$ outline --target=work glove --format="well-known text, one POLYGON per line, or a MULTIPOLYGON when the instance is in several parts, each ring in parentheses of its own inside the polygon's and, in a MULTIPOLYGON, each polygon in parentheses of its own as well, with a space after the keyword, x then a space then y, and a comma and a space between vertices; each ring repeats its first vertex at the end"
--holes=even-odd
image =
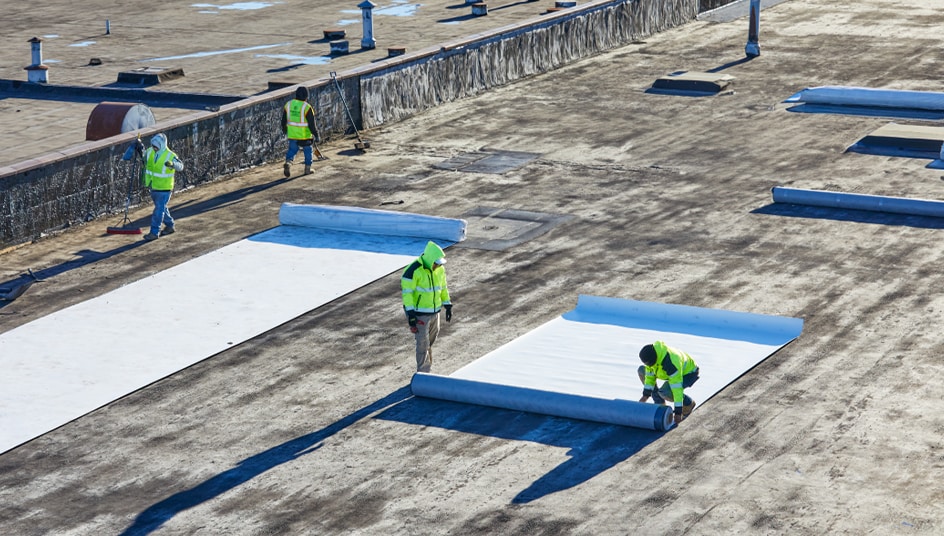
POLYGON ((143 157, 144 144, 140 140, 136 140, 136 142, 129 144, 124 153, 122 159, 124 161, 131 161, 135 154, 143 157))
POLYGON ((445 318, 447 322, 451 321, 452 315, 452 305, 450 304, 446 304, 445 306, 444 304, 445 312, 445 318))
POLYGON ((417 325, 418 319, 415 312, 411 311, 407 313, 408 319, 408 323, 410 327, 410 331, 414 333, 418 331, 417 325))
POLYGON ((173 162, 171 160, 167 160, 164 165, 169 168, 173 168, 174 166, 173 162))

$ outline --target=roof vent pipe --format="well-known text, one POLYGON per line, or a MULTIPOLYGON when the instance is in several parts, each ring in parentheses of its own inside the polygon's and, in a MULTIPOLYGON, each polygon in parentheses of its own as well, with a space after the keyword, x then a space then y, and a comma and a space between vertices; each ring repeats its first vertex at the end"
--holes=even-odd
POLYGON ((48 83, 48 66, 43 64, 42 55, 42 38, 34 37, 28 41, 31 43, 31 56, 32 64, 24 68, 28 73, 28 82, 35 83, 48 83))

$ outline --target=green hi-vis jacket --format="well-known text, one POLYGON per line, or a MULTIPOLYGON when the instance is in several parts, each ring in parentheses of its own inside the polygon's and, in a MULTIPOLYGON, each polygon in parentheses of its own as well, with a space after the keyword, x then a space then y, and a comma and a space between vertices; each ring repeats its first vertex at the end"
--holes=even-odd
POLYGON ((445 268, 440 266, 433 269, 436 261, 445 256, 441 247, 431 241, 427 244, 423 253, 404 270, 401 280, 402 299, 404 309, 408 314, 411 310, 421 314, 430 314, 439 312, 443 305, 451 304, 447 284, 445 268))
POLYGON ((177 155, 169 149, 159 152, 155 151, 152 147, 145 152, 145 163, 144 186, 159 191, 171 191, 174 187, 174 182, 175 168, 164 165, 167 162, 173 162, 177 155))
POLYGON ((686 353, 668 346, 662 341, 655 341, 653 344, 657 357, 655 365, 645 367, 644 390, 644 395, 651 396, 656 384, 656 379, 667 380, 671 389, 675 407, 682 407, 684 395, 683 384, 683 377, 697 368, 694 359, 686 353))
POLYGON ((284 105, 284 110, 286 117, 286 122, 287 138, 295 140, 308 140, 314 137, 307 120, 307 111, 312 108, 308 102, 296 99, 293 99, 284 105))

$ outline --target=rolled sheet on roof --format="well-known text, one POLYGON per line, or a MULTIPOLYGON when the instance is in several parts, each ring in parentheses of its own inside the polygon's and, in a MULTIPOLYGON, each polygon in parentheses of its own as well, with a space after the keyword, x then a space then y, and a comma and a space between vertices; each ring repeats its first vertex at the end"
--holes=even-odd
POLYGON ((609 399, 470 380, 417 372, 410 383, 413 395, 431 398, 555 416, 662 431, 668 430, 673 425, 672 410, 667 406, 643 403, 631 400, 609 399))
POLYGON ((455 242, 464 241, 466 234, 466 224, 464 220, 417 214, 355 207, 320 205, 300 205, 289 203, 283 203, 279 212, 279 224, 351 232, 409 237, 424 237, 455 242))
POLYGON ((284 205, 279 215, 284 224, 228 245, 0 334, 0 433, 0 452, 6 451, 145 386, 258 335, 389 274, 398 273, 422 252, 428 240, 435 240, 445 249, 465 235, 465 222, 417 214, 344 207, 284 205), (140 329, 141 318, 161 318, 161 330, 140 329), (325 266, 345 266, 345 269, 325 270, 325 266))
POLYGON ((576 308, 532 330, 445 376, 417 373, 411 383, 413 395, 562 417, 662 431, 671 427, 671 407, 637 402, 644 390, 638 374, 640 348, 658 339, 682 349, 695 358, 701 372, 697 382, 684 392, 698 402, 699 407, 758 363, 797 337, 802 329, 802 319, 670 304, 662 304, 610 297, 579 295, 576 308))
POLYGON ((846 193, 829 191, 809 190, 780 187, 773 187, 772 192, 773 202, 847 209, 936 217, 944 217, 944 202, 935 200, 917 199, 846 193))
POLYGON ((800 102, 811 104, 891 108, 944 111, 944 93, 918 91, 879 89, 843 86, 821 86, 805 89, 787 99, 786 102, 800 102))

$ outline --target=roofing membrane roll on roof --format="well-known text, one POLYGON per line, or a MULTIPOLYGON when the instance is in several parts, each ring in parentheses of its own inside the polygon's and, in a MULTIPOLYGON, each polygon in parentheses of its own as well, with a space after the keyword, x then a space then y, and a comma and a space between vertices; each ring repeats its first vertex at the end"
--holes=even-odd
POLYGON ((837 208, 937 217, 944 217, 944 201, 858 194, 828 191, 798 189, 781 187, 773 187, 772 192, 772 198, 774 202, 825 207, 830 208, 837 208))
POLYGON ((425 238, 432 240, 444 240, 454 243, 465 239, 466 225, 463 220, 410 213, 353 207, 343 207, 323 205, 301 205, 284 202, 280 208, 279 219, 281 224, 338 231, 425 238))
POLYGON ((786 102, 801 102, 809 104, 818 104, 886 108, 897 108, 921 110, 944 110, 944 93, 934 92, 866 88, 842 86, 822 86, 805 89, 787 99, 786 102))
POLYGON ((660 340, 691 355, 699 366, 700 378, 686 393, 701 404, 735 380, 742 374, 798 336, 804 323, 801 319, 613 298, 580 295, 575 308, 461 368, 447 377, 417 373, 411 384, 417 396, 656 430, 669 428, 668 409, 638 402, 643 390, 636 370, 641 364, 637 353, 642 346, 660 340))
POLYGON ((346 207, 311 207, 286 204, 279 213, 284 220, 293 222, 255 235, 99 296, 0 334, 0 452, 6 451, 151 383, 271 329, 406 266, 424 250, 427 240, 435 240, 444 248, 465 236, 464 220, 346 207))
POLYGON ((668 406, 643 403, 631 400, 606 399, 589 396, 520 387, 434 375, 417 372, 410 383, 413 395, 459 402, 606 423, 662 431, 668 430, 672 425, 672 411, 668 406))

